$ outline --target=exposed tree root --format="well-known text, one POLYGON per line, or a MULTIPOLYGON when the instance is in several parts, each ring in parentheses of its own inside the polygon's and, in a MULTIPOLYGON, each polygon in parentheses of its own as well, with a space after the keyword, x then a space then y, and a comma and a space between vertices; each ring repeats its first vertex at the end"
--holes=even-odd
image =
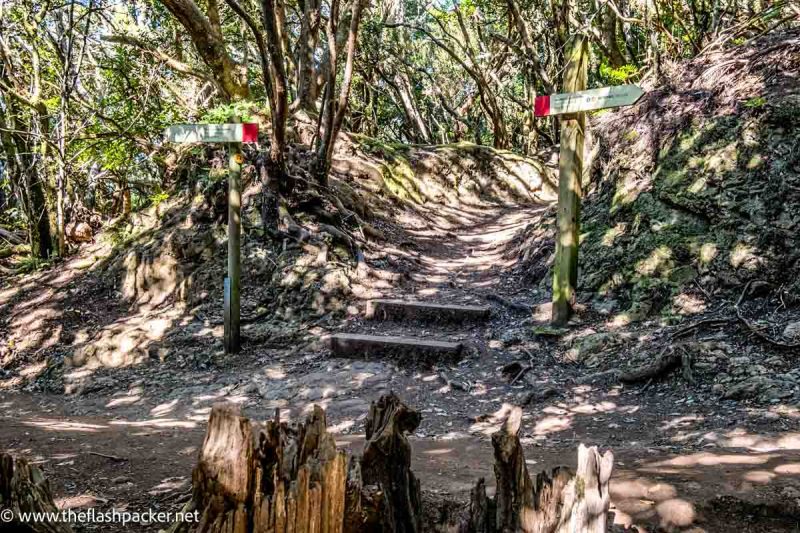
POLYGON ((672 349, 668 349, 661 353, 659 357, 654 361, 634 368, 628 371, 621 371, 619 375, 619 381, 626 383, 634 383, 646 381, 653 378, 657 378, 667 373, 676 368, 681 364, 682 358, 681 354, 672 349))
POLYGON ((734 307, 739 322, 746 327, 749 331, 762 340, 777 347, 787 349, 796 349, 800 348, 800 342, 787 342, 775 339, 763 332, 762 329, 758 328, 751 322, 743 316, 740 307, 750 293, 751 286, 755 283, 755 280, 750 280, 745 286, 734 307))
POLYGON ((532 309, 530 306, 509 300, 497 294, 491 293, 486 295, 486 299, 490 301, 494 301, 512 310, 517 311, 521 313, 531 313, 532 309))
POLYGON ((660 378, 679 367, 683 368, 681 373, 688 383, 695 383, 691 369, 692 357, 690 353, 681 347, 679 351, 675 346, 666 349, 653 361, 624 371, 620 369, 612 369, 584 376, 575 380, 575 384, 584 384, 607 379, 613 379, 628 384, 640 383, 660 378))

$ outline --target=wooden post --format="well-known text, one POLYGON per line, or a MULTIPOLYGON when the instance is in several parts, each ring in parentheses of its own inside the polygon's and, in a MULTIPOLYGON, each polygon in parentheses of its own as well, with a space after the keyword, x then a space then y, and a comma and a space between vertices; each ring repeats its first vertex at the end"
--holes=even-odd
POLYGON ((224 343, 225 353, 237 353, 240 349, 240 245, 241 223, 241 166, 243 162, 242 149, 242 142, 254 143, 258 142, 258 123, 241 124, 238 118, 234 118, 233 123, 223 124, 180 124, 167 127, 164 133, 165 138, 168 142, 185 143, 227 143, 229 149, 228 202, 228 275, 225 279, 224 300, 224 343))
POLYGON ((224 337, 225 353, 238 353, 240 349, 240 265, 241 188, 240 176, 243 159, 240 142, 231 142, 229 145, 228 205, 228 276, 226 280, 225 303, 224 315, 225 319, 225 328, 224 337))
MULTIPOLYGON (((552 320, 554 325, 564 325, 570 317, 575 300, 575 292, 577 284, 578 254, 580 229, 581 183, 583 171, 585 113, 576 113, 564 116, 561 123, 559 173, 559 190, 557 220, 556 253, 554 268, 552 320)), ((570 93, 585 90, 587 85, 588 43, 584 36, 578 35, 572 39, 568 50, 563 89, 565 93, 570 93)))

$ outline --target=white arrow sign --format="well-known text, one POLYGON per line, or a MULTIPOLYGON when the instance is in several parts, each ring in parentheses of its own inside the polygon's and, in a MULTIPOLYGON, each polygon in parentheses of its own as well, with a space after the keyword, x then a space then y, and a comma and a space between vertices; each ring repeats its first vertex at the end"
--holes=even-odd
POLYGON ((546 116, 589 111, 620 106, 634 105, 644 93, 641 88, 635 85, 622 85, 595 89, 577 92, 539 96, 535 101, 535 116, 546 116))
POLYGON ((218 142, 241 142, 248 143, 257 142, 258 128, 258 123, 234 123, 230 124, 192 124, 174 125, 165 129, 165 141, 179 143, 218 142))

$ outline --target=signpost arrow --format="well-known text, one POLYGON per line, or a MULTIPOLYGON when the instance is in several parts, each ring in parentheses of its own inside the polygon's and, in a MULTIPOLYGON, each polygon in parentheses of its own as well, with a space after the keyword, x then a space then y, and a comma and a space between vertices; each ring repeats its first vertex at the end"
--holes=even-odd
POLYGON ((241 143, 258 142, 258 123, 231 123, 229 124, 194 124, 174 125, 165 129, 165 141, 179 143, 196 143, 201 142, 228 143, 229 149, 228 200, 228 275, 224 281, 224 347, 226 353, 237 353, 240 348, 240 267, 241 184, 240 179, 242 161, 241 143))
POLYGON ((183 143, 190 143, 205 142, 214 143, 223 142, 252 143, 257 142, 258 128, 258 123, 232 123, 228 124, 186 124, 169 126, 164 132, 166 142, 183 143))
POLYGON ((641 88, 635 85, 622 85, 568 93, 538 96, 535 101, 534 111, 536 116, 547 116, 582 112, 631 105, 635 104, 644 93, 641 88))

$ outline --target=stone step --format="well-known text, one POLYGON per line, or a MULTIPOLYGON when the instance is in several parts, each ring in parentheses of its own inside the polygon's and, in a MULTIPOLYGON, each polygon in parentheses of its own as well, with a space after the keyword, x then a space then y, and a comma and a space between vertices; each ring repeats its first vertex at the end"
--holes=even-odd
POLYGON ((420 366, 431 367, 437 364, 452 364, 461 360, 463 347, 461 343, 447 342, 409 337, 391 336, 383 336, 341 333, 333 335, 329 338, 329 344, 334 356, 361 359, 390 359, 404 366, 420 366))
POLYGON ((452 305, 413 301, 378 299, 368 302, 367 307, 366 317, 370 319, 386 320, 391 319, 407 319, 446 322, 459 322, 485 320, 490 316, 490 307, 482 306, 452 305))

